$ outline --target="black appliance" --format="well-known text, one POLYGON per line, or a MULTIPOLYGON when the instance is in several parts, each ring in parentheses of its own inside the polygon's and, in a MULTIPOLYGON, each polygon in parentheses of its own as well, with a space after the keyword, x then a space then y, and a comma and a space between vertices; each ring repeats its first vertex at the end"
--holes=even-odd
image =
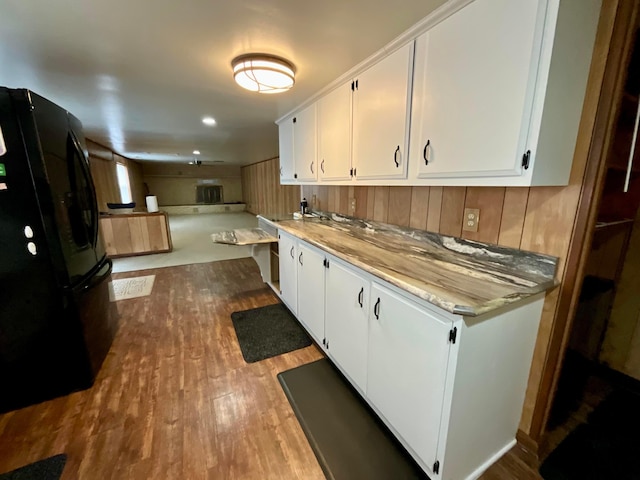
POLYGON ((95 190, 90 171, 81 122, 64 109, 28 90, 0 87, 0 413, 91 387, 117 331, 117 311, 109 300, 108 286, 112 267, 98 234, 98 213, 95 190))

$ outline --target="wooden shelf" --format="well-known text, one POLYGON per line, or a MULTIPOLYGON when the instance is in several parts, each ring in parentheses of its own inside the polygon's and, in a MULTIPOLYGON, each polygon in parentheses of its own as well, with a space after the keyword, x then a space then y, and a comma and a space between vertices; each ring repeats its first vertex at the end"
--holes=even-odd
POLYGON ((632 223, 635 221, 630 218, 624 218, 622 219, 617 219, 597 220, 595 227, 597 229, 603 229, 632 223))

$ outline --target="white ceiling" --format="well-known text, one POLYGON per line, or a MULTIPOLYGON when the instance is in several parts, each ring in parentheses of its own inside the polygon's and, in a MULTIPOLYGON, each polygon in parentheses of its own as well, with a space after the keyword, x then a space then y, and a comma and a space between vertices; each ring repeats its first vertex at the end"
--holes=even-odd
POLYGON ((18 88, 28 88, 67 109, 82 121, 86 136, 129 158, 147 160, 182 161, 194 159, 192 151, 198 148, 202 162, 221 161, 232 164, 251 163, 278 155, 277 119, 375 52, 441 5, 446 0, 340 0, 311 1, 293 0, 0 0, 0 85, 18 88), (262 95, 243 90, 233 82, 230 62, 237 55, 251 52, 271 53, 289 59, 297 68, 296 85, 288 92, 277 95, 262 95), (200 122, 204 115, 212 115, 218 124, 208 128, 200 122))

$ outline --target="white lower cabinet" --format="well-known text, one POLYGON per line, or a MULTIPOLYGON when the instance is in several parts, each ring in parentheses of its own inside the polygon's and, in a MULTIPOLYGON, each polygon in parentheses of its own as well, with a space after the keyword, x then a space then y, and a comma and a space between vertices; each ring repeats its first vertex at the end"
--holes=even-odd
POLYGON ((367 383, 366 396, 378 411, 414 451, 426 465, 433 466, 437 459, 437 450, 449 355, 452 344, 449 340, 453 327, 453 321, 438 318, 411 301, 374 282, 371 288, 371 303, 368 342, 367 383))
POLYGON ((357 270, 330 257, 326 275, 325 290, 325 345, 326 351, 329 356, 355 384, 363 394, 366 390, 367 366, 368 301, 369 297, 370 281, 360 274, 357 270))
POLYGON ((278 234, 279 241, 278 251, 279 249, 279 266, 280 288, 280 295, 283 301, 294 315, 298 315, 297 306, 297 238, 282 232, 278 234))
POLYGON ((299 242, 298 247, 297 283, 298 287, 298 319, 308 331, 317 343, 321 344, 325 335, 325 269, 326 262, 324 253, 310 246, 303 242, 299 242))
POLYGON ((286 233, 279 234, 281 297, 301 323, 432 480, 476 479, 493 463, 515 445, 544 298, 543 292, 515 304, 478 317, 468 317, 452 314, 286 233))

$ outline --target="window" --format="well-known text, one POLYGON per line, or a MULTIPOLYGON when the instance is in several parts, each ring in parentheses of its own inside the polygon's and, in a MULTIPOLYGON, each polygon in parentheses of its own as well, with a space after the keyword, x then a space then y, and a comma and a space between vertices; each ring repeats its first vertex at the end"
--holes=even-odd
POLYGON ((118 181, 118 185, 120 192, 121 199, 121 203, 132 203, 132 197, 128 171, 127 167, 124 164, 118 163, 116 165, 116 172, 118 181))

